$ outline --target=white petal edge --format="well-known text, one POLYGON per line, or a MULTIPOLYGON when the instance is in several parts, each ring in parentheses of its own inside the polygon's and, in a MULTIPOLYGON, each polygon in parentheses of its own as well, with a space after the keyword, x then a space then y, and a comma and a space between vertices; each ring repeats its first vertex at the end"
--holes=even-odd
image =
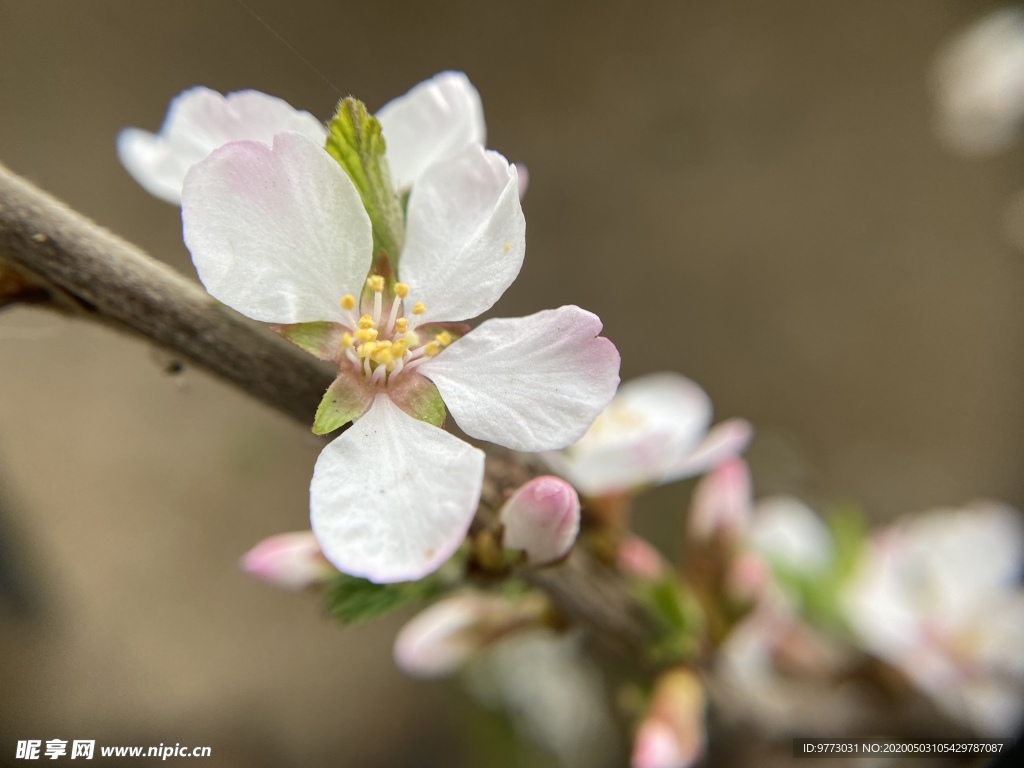
POLYGON ((255 140, 269 145, 276 134, 288 131, 301 133, 322 144, 326 137, 326 127, 310 113, 296 109, 283 100, 254 90, 245 90, 224 95, 204 87, 196 87, 183 92, 172 100, 160 132, 155 134, 136 128, 125 128, 117 138, 117 150, 119 158, 131 176, 149 193, 172 204, 180 204, 183 181, 189 168, 226 143, 239 140, 255 140))
POLYGON ((369 411, 322 451, 316 463, 310 489, 311 525, 327 559, 341 571, 380 583, 416 580, 434 571, 454 553, 463 540, 479 502, 484 469, 484 453, 441 429, 409 417, 383 394, 377 395, 369 411))
POLYGON ((545 310, 523 318, 488 320, 419 368, 420 373, 433 381, 457 423, 469 435, 517 450, 528 451, 556 450, 577 441, 612 398, 618 385, 619 355, 613 343, 598 335, 602 326, 598 316, 570 304, 554 310, 545 310))
POLYGON ((398 269, 401 280, 410 286, 410 301, 421 301, 426 306, 423 321, 459 321, 476 317, 491 307, 518 276, 525 256, 525 219, 519 200, 517 171, 503 156, 474 144, 449 160, 431 167, 414 186, 408 202, 405 243, 398 269))
POLYGON ((386 142, 386 156, 396 188, 402 188, 415 183, 427 168, 458 153, 467 146, 474 143, 485 144, 486 132, 480 95, 464 73, 447 71, 419 84, 404 95, 387 103, 376 114, 386 142))
POLYGON ((716 467, 725 461, 740 455, 745 451, 753 436, 754 432, 752 425, 744 419, 734 418, 715 425, 696 448, 689 454, 679 457, 666 474, 662 482, 669 483, 703 473, 716 467))
POLYGON ((190 170, 184 184, 182 213, 184 236, 201 281, 213 297, 251 318, 265 322, 290 323, 344 319, 339 300, 347 293, 360 294, 373 256, 371 225, 356 188, 338 164, 315 141, 294 132, 275 136, 272 147, 253 141, 233 142, 217 150, 190 170))
POLYGON ((544 456, 549 464, 587 495, 598 496, 668 481, 666 476, 676 465, 690 457, 705 434, 712 415, 711 400, 699 385, 678 373, 662 372, 644 376, 625 383, 609 406, 597 419, 581 440, 561 454, 544 456))

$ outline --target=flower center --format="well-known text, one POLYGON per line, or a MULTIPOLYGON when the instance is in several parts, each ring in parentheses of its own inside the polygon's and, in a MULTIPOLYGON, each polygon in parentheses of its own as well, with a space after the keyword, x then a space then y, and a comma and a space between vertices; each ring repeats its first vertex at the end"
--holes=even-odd
POLYGON ((426 340, 416 329, 426 309, 422 302, 416 302, 409 310, 409 317, 405 316, 404 303, 409 293, 409 285, 395 282, 387 311, 384 305, 385 279, 378 275, 371 275, 366 282, 373 296, 372 307, 363 307, 368 311, 357 318, 355 314, 356 298, 349 293, 340 300, 348 329, 341 337, 340 346, 354 370, 372 383, 385 386, 403 371, 412 369, 426 360, 435 356, 453 341, 450 332, 444 331, 434 334, 432 339, 426 340))

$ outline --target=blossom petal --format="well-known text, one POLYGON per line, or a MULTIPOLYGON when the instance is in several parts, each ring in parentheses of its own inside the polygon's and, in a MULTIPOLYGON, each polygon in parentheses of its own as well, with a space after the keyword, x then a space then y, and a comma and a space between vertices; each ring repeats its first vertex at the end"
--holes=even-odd
POLYGON ((453 156, 472 143, 485 144, 485 127, 480 96, 464 73, 458 72, 443 72, 417 85, 406 94, 389 102, 376 113, 387 145, 387 159, 396 188, 401 188, 413 184, 427 168, 437 162, 453 156))
POLYGON ((317 461, 310 489, 312 527, 327 559, 341 571, 382 583, 418 579, 438 568, 460 546, 478 505, 484 469, 484 453, 444 431, 408 416, 383 394, 378 394, 368 412, 343 434, 324 449, 317 461))
POLYGON ((679 457, 663 478, 663 482, 667 483, 693 476, 712 469, 727 460, 738 456, 745 450, 753 436, 753 428, 750 423, 743 419, 735 418, 722 422, 711 429, 701 443, 689 454, 679 457))
POLYGON ((485 322, 418 369, 435 383, 455 420, 467 434, 514 449, 528 451, 553 450, 570 444, 581 436, 613 396, 618 383, 619 355, 612 342, 598 335, 602 324, 596 315, 571 305, 517 319, 493 319, 485 322))
POLYGON ((663 372, 640 377, 624 384, 610 405, 579 442, 561 454, 545 455, 545 461, 587 495, 598 496, 665 481, 665 476, 678 463, 688 459, 705 433, 712 416, 711 401, 702 388, 690 379, 674 372, 663 372))
POLYGON ((196 87, 183 92, 172 101, 160 132, 155 134, 135 128, 124 129, 118 136, 117 149, 121 162, 136 181, 151 194, 174 204, 180 203, 183 182, 188 169, 218 147, 236 140, 255 140, 269 145, 276 134, 288 131, 302 133, 322 145, 327 134, 324 125, 308 112, 297 110, 281 99, 253 90, 239 91, 226 96, 204 87, 196 87))
POLYGON ((525 220, 519 200, 517 172, 501 155, 474 144, 447 162, 433 166, 420 179, 412 191, 408 205, 405 244, 398 269, 401 280, 410 285, 410 301, 422 301, 426 308, 423 318, 427 321, 455 321, 473 318, 490 308, 513 282, 520 271, 525 253, 525 220))
POLYGON ((346 293, 360 293, 370 266, 372 251, 371 225, 356 189, 339 165, 315 141, 296 133, 277 134, 272 147, 253 141, 233 142, 217 150, 190 170, 185 182, 182 211, 184 236, 202 283, 215 298, 251 318, 265 322, 290 323, 345 319, 338 300, 346 293))

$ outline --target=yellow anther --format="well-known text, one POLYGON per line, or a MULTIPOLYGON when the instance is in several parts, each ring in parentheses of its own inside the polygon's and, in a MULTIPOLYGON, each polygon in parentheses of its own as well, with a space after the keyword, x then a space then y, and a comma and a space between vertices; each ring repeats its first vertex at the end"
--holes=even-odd
POLYGON ((409 341, 404 338, 398 338, 391 347, 393 355, 397 358, 402 356, 409 347, 409 341))
POLYGON ((441 346, 436 341, 432 341, 425 346, 424 351, 424 357, 431 358, 439 354, 441 350, 441 346))
POLYGON ((400 298, 404 299, 408 295, 409 291, 409 286, 406 284, 400 282, 395 284, 394 289, 395 295, 400 298))
POLYGON ((361 344, 356 350, 358 355, 363 358, 371 356, 375 352, 377 345, 374 341, 369 341, 361 344))
POLYGON ((398 319, 397 320, 395 326, 397 333, 402 334, 406 332, 408 325, 408 320, 403 317, 398 319))
POLYGON ((386 341, 376 345, 376 347, 371 357, 374 362, 385 365, 391 363, 393 359, 392 350, 391 346, 386 341))
POLYGON ((353 347, 353 339, 352 335, 348 332, 344 332, 341 337, 339 344, 341 349, 349 349, 353 347))
POLYGON ((379 293, 383 291, 385 282, 383 277, 378 275, 372 275, 367 280, 367 286, 373 291, 379 293))
POLYGON ((361 317, 358 322, 358 327, 361 329, 370 329, 374 327, 374 323, 372 317, 367 314, 361 317))
POLYGON ((355 338, 359 341, 364 343, 373 342, 375 341, 378 335, 378 331, 372 327, 367 329, 360 329, 355 334, 355 338))
POLYGON ((445 347, 451 344, 452 340, 451 334, 447 331, 442 331, 435 336, 435 340, 443 347, 445 347))
POLYGON ((422 315, 426 310, 425 305, 421 302, 416 302, 413 307, 412 312, 415 315, 422 315))
POLYGON ((355 306, 355 298, 350 294, 346 294, 340 301, 340 305, 345 311, 352 310, 355 306))

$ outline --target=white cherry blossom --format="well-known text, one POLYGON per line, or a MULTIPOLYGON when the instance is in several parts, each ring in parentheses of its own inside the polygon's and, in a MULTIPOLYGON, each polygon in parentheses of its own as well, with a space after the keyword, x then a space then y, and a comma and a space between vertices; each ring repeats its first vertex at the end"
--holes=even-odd
POLYGON ((940 510, 903 519, 871 538, 846 589, 843 605, 847 619, 865 648, 901 669, 915 685, 951 716, 990 737, 1009 737, 1017 733, 1024 718, 1024 595, 1019 581, 1024 560, 1024 520, 1017 510, 989 502, 980 502, 958 510, 940 510))
POLYGON ((435 569, 459 547, 474 513, 482 484, 484 453, 422 419, 439 392, 458 424, 471 436, 527 452, 561 448, 579 439, 612 397, 618 382, 618 354, 611 342, 598 336, 602 325, 596 316, 572 305, 522 318, 488 320, 469 333, 452 323, 475 317, 490 308, 518 275, 525 252, 525 222, 519 202, 517 172, 502 156, 475 144, 421 172, 408 199, 404 247, 394 277, 371 273, 373 241, 370 219, 350 178, 317 142, 298 132, 275 135, 272 145, 242 140, 220 147, 188 172, 182 196, 184 237, 202 282, 215 298, 255 320, 283 324, 280 333, 338 367, 338 377, 326 395, 327 412, 337 417, 323 433, 355 418, 357 422, 321 452, 311 484, 311 524, 327 558, 342 571, 381 582, 416 579, 435 569), (297 338, 308 327, 317 329, 314 340, 297 338))
MULTIPOLYGON (((270 145, 276 134, 288 131, 299 132, 323 145, 328 133, 323 123, 308 112, 297 110, 281 99, 251 89, 224 95, 204 87, 195 87, 181 93, 171 103, 160 131, 155 134, 136 128, 124 129, 118 137, 117 148, 119 158, 133 178, 151 194, 173 204, 180 204, 182 184, 189 168, 218 148, 232 141, 251 140, 270 145)), ((479 94, 462 72, 442 72, 382 107, 376 114, 388 139, 387 158, 397 186, 408 187, 432 164, 450 158, 473 143, 485 144, 485 127, 479 94)))
POLYGON ((598 418, 580 441, 563 451, 543 455, 549 465, 586 495, 593 497, 625 492, 644 486, 668 483, 702 473, 744 450, 753 433, 749 423, 741 419, 730 419, 710 429, 712 410, 710 399, 698 385, 680 374, 665 372, 644 376, 624 384, 610 405, 598 418))

